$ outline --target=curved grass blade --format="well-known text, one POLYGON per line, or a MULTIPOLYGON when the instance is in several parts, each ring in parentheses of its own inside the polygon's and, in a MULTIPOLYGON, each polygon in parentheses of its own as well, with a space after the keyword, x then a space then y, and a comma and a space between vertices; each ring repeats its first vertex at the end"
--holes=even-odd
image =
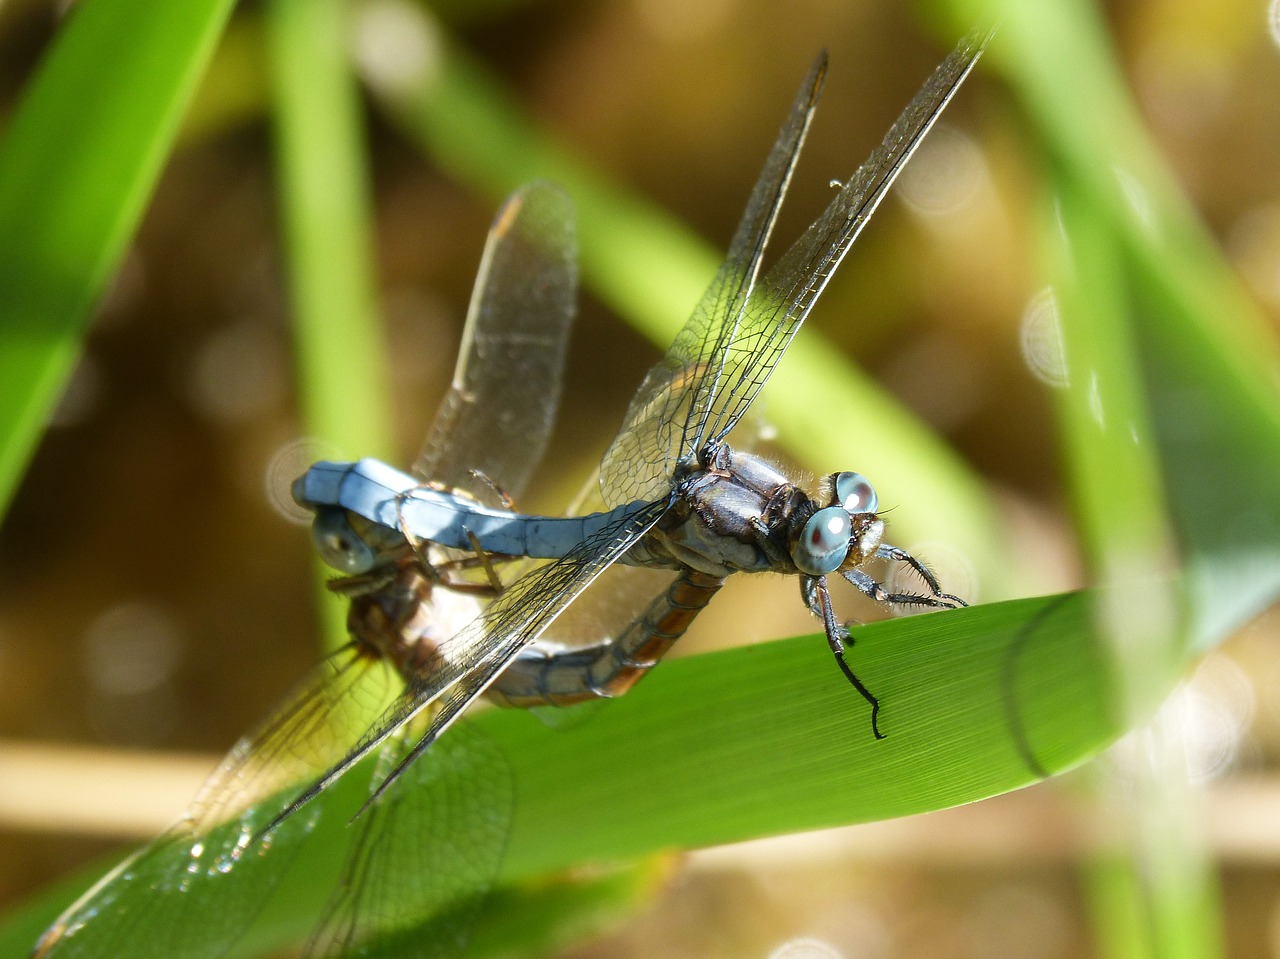
MULTIPOLYGON (((1115 715, 1107 652, 1093 629, 1090 594, 1067 594, 964 609, 879 623, 854 630, 861 675, 881 693, 884 741, 868 735, 861 703, 832 664, 824 637, 799 637, 666 663, 632 693, 598 708, 590 721, 553 729, 521 711, 489 710, 469 720, 506 756, 514 786, 514 818, 499 883, 508 884, 587 863, 904 815, 965 803, 1022 786, 1086 760, 1122 732, 1122 719, 1115 715)), ((331 828, 334 817, 326 814, 260 924, 259 945, 305 936, 316 905, 332 891, 333 874, 306 864, 339 861, 350 830, 331 828)), ((361 784, 348 776, 316 801, 359 806, 361 784)))

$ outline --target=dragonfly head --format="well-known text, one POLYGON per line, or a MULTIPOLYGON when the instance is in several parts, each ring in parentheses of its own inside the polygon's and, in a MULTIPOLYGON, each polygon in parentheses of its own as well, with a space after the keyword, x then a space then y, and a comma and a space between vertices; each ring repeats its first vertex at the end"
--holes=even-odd
POLYGON ((387 550, 403 544, 403 538, 396 540, 394 531, 366 519, 354 513, 338 507, 322 507, 317 510, 311 529, 312 540, 323 561, 332 568, 347 576, 359 576, 369 573, 379 565, 387 550))
POLYGON ((815 511, 802 526, 790 545, 792 558, 800 572, 813 576, 821 576, 859 566, 874 554, 883 536, 884 524, 876 515, 878 500, 873 487, 861 474, 846 471, 830 474, 826 483, 830 488, 829 504, 815 511))

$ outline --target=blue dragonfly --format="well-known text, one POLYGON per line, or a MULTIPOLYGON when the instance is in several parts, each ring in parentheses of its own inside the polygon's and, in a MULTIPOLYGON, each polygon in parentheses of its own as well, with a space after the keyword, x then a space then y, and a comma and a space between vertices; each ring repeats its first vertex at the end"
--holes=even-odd
MULTIPOLYGON (((177 823, 105 876, 52 925, 34 949, 40 959, 219 957, 241 939, 306 844, 325 821, 345 824, 368 796, 359 792, 350 808, 314 808, 282 819, 301 788, 356 748, 359 738, 446 640, 502 588, 492 561, 440 546, 415 548, 399 535, 378 539, 378 563, 362 573, 334 580, 329 587, 349 600, 349 643, 325 659, 266 721, 236 744, 177 823)), ((466 324, 457 370, 413 472, 419 480, 478 506, 510 504, 541 459, 555 416, 576 295, 576 244, 571 206, 565 193, 549 183, 531 183, 515 193, 501 209, 489 233, 466 324)), ((363 943, 410 917, 439 914, 430 938, 415 942, 418 957, 456 955, 502 860, 513 788, 501 752, 477 731, 463 727, 386 801, 359 818, 345 868, 308 947, 308 956, 359 955, 363 943), (435 861, 459 862, 453 843, 465 843, 467 870, 432 869, 435 861)), ((379 782, 403 757, 405 737, 392 735, 380 744, 373 781, 379 782)))
POLYGON ((963 606, 918 559, 886 540, 873 485, 857 471, 833 472, 812 495, 762 459, 727 444, 729 435, 746 414, 832 275, 912 154, 974 66, 991 34, 979 30, 963 39, 926 82, 871 156, 837 192, 825 211, 767 271, 763 269, 764 252, 812 117, 826 71, 825 54, 813 64, 765 163, 721 268, 664 357, 650 370, 631 402, 620 430, 601 461, 599 480, 605 510, 568 517, 528 516, 504 507, 483 507, 373 460, 317 463, 293 484, 294 499, 315 513, 313 536, 323 560, 348 576, 376 568, 379 541, 401 537, 492 557, 529 557, 548 561, 514 581, 471 623, 436 647, 436 660, 418 674, 348 755, 317 780, 283 815, 293 815, 384 741, 429 711, 422 734, 379 788, 385 789, 435 743, 469 704, 483 694, 514 705, 561 704, 622 694, 660 659, 731 574, 773 572, 798 576, 803 603, 821 619, 839 669, 869 705, 871 731, 879 739, 879 702, 846 662, 849 631, 833 610, 828 581, 838 575, 873 600, 896 606, 943 608, 963 606), (669 571, 670 586, 618 634, 580 648, 548 648, 538 640, 599 576, 615 564, 669 571), (906 564, 924 585, 919 592, 892 591, 863 568, 875 559, 906 564))

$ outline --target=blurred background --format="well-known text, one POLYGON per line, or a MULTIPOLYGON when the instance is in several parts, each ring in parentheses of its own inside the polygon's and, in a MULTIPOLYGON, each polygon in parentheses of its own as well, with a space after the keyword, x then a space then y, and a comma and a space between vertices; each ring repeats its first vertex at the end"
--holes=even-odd
MULTIPOLYGON (((260 5, 239 5, 124 264, 96 315, 85 353, 0 530, 0 904, 10 907, 74 868, 154 834, 179 812, 219 755, 272 706, 321 651, 309 537, 280 504, 311 451, 299 420, 260 5)), ((378 298, 386 325, 395 463, 411 462, 449 379, 472 281, 496 200, 462 184, 407 136, 379 93, 430 61, 432 43, 455 43, 547 134, 591 167, 662 208, 718 250, 726 244, 799 80, 819 48, 830 51, 830 78, 774 242, 790 242, 866 155, 955 39, 917 7, 875 0, 544 1, 377 0, 353 5, 352 51, 368 84, 362 103, 371 155, 378 298)), ((979 66, 808 321, 957 452, 993 496, 1007 581, 967 583, 966 595, 994 598, 1082 586, 1049 395, 1061 363, 1045 327, 1029 212, 1039 161, 1012 96, 979 66)), ((1074 811, 1070 777, 976 806, 902 821, 695 853, 672 869, 650 906, 565 956, 763 956, 788 939, 812 935, 851 957, 1097 955, 1080 868, 1091 826, 1074 811)), ((1280 13, 1242 0, 1130 0, 1103 9, 1118 64, 1151 136, 1256 304, 1274 321, 1280 313, 1280 13)), ((1176 699, 1204 812, 1194 825, 1219 869, 1227 955, 1280 957, 1280 786, 1273 773, 1280 744, 1276 613, 1266 614, 1210 656, 1176 699)), ((661 350, 584 290, 555 440, 525 508, 559 511, 616 431, 630 394, 661 350)), ((814 631, 787 581, 731 585, 679 646, 681 656, 721 644, 814 631)), ((65 13, 65 2, 11 0, 0 6, 0 111, 10 112, 65 13)), ((910 540, 955 581, 968 575, 927 512, 909 517, 910 540)), ((859 469, 875 480, 875 462, 824 462, 818 452, 801 470, 859 469)), ((870 619, 877 611, 851 602, 851 615, 870 619)))

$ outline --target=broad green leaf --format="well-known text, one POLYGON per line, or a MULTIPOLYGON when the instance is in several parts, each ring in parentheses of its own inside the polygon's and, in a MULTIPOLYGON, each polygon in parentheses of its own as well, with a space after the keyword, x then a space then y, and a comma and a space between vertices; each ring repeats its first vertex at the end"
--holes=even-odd
MULTIPOLYGON (((857 629, 852 658, 860 677, 881 697, 883 741, 871 737, 867 706, 840 675, 821 636, 783 640, 666 663, 627 696, 606 704, 580 722, 553 729, 523 711, 487 710, 470 722, 505 755, 515 789, 509 838, 498 881, 501 888, 569 868, 652 853, 898 816, 969 802, 1021 786, 1082 762, 1121 732, 1110 713, 1111 691, 1105 652, 1092 631, 1089 594, 1067 594, 899 619, 857 629)), ((319 799, 326 813, 252 938, 261 948, 302 937, 332 886, 352 831, 342 825, 365 794, 367 775, 351 775, 319 799)), ((468 862, 441 859, 435 869, 468 869, 468 862)), ((0 933, 0 947, 21 945, 0 933)), ((217 883, 237 881, 234 869, 217 883)))

